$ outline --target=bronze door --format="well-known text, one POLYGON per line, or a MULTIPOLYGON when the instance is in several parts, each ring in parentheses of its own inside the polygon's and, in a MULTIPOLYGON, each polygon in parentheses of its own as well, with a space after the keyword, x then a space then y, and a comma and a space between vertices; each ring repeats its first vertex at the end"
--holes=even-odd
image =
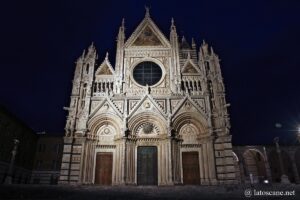
POLYGON ((157 185, 157 147, 146 146, 144 147, 138 147, 137 156, 137 184, 140 185, 157 185))
POLYGON ((182 155, 183 176, 183 184, 188 185, 196 185, 200 184, 200 180, 199 165, 199 159, 198 152, 183 152, 182 155))
POLYGON ((112 183, 112 172, 113 154, 111 153, 97 153, 96 158, 95 178, 95 184, 104 185, 111 185, 112 183))

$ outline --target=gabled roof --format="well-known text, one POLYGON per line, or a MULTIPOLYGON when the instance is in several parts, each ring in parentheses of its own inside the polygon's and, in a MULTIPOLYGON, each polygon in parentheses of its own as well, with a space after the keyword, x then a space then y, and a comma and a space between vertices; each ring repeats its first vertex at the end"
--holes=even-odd
POLYGON ((108 53, 107 53, 105 58, 103 62, 101 64, 96 71, 96 73, 94 73, 98 76, 99 75, 109 76, 107 75, 114 75, 114 71, 111 64, 110 63, 108 57, 108 53))
POLYGON ((96 116, 99 115, 104 114, 102 113, 114 114, 122 118, 123 115, 122 114, 109 97, 106 97, 91 113, 89 117, 89 121, 90 120, 96 116), (106 108, 105 105, 105 104, 107 104, 106 108))
POLYGON ((145 17, 142 21, 137 27, 135 30, 126 42, 125 45, 126 48, 131 47, 139 47, 144 46, 148 47, 150 46, 157 47, 165 47, 170 48, 171 46, 169 41, 160 30, 147 13, 145 17))
MULTIPOLYGON (((183 105, 187 103, 187 101, 189 105, 188 105, 190 108, 194 108, 199 113, 203 116, 203 118, 207 120, 209 116, 207 115, 203 109, 192 100, 190 96, 186 96, 185 98, 181 100, 182 101, 178 103, 175 108, 172 114, 172 117, 176 116, 177 113, 181 110, 186 111, 186 109, 183 105)), ((191 110, 193 109, 189 109, 191 110)))
POLYGON ((129 118, 136 114, 140 110, 145 111, 142 105, 143 105, 145 101, 149 102, 149 107, 151 103, 152 107, 153 105, 152 113, 153 111, 157 113, 165 118, 166 118, 167 115, 166 114, 160 107, 158 103, 150 96, 152 95, 147 94, 145 95, 144 95, 142 99, 136 104, 129 114, 128 117, 129 118))
POLYGON ((181 71, 183 72, 181 73, 188 74, 197 74, 201 73, 200 70, 192 60, 191 58, 190 60, 190 56, 188 53, 188 57, 181 71))

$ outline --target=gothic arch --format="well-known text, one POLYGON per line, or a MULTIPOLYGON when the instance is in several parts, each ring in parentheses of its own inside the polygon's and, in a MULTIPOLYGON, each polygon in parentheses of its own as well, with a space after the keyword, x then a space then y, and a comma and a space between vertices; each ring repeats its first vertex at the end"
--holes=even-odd
POLYGON ((206 120, 200 114, 193 112, 184 112, 175 117, 173 121, 173 129, 177 132, 175 133, 179 134, 182 128, 187 124, 192 124, 197 128, 198 134, 205 135, 209 134, 208 133, 208 124, 206 120))
POLYGON ((148 135, 149 136, 159 135, 163 134, 167 134, 167 123, 165 119, 161 116, 155 113, 149 112, 144 112, 134 115, 128 122, 128 129, 130 130, 131 136, 136 136, 141 133, 144 136, 148 135), (149 132, 148 133, 143 130, 147 130, 147 125, 148 127, 149 132))
POLYGON ((262 182, 267 176, 265 164, 266 159, 263 154, 262 152, 257 149, 248 149, 244 151, 243 156, 245 172, 245 175, 249 177, 250 179, 250 174, 252 174, 254 183, 255 182, 262 182))
POLYGON ((99 131, 99 130, 103 128, 103 126, 108 126, 112 127, 115 131, 115 134, 113 135, 119 135, 121 134, 121 130, 120 126, 122 123, 121 119, 116 115, 112 114, 101 114, 89 120, 88 125, 88 129, 91 134, 95 136, 99 131))

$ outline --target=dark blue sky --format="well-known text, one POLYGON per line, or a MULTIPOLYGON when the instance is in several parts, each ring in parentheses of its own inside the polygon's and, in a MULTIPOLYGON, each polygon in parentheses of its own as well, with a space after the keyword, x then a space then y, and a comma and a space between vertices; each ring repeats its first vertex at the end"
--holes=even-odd
POLYGON ((1 77, 0 82, 0 102, 36 131, 63 132, 66 112, 62 110, 63 106, 68 106, 74 69, 74 63, 78 56, 94 41, 101 61, 105 56, 105 52, 109 51, 112 63, 115 53, 117 31, 123 17, 126 21, 126 33, 127 39, 134 29, 144 17, 144 5, 150 5, 152 18, 168 38, 171 17, 174 17, 178 33, 185 36, 189 41, 194 37, 198 45, 204 39, 212 46, 221 59, 221 65, 227 93, 227 100, 231 105, 230 110, 233 139, 234 144, 256 144, 271 143, 274 136, 279 136, 285 140, 294 140, 295 130, 300 122, 300 95, 299 91, 300 75, 299 47, 300 43, 300 2, 296 0, 285 0, 263 1, 259 0, 243 1, 188 1, 145 1, 141 0, 131 1, 76 1, 72 0, 64 1, 19 1, 2 2, 0 13, 1 31, 0 43, 1 45, 0 60, 1 77), (275 128, 275 123, 281 123, 283 128, 275 128))

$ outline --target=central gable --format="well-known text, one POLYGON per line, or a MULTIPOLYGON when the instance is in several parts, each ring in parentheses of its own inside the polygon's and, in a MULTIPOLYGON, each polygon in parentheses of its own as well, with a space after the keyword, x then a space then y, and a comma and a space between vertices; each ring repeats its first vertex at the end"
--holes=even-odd
POLYGON ((149 26, 146 26, 143 30, 135 40, 132 46, 163 46, 161 41, 160 40, 155 34, 149 26))
POLYGON ((157 47, 163 47, 170 48, 171 46, 169 41, 168 40, 151 19, 150 17, 145 17, 144 19, 138 26, 126 42, 125 45, 126 48, 131 47, 144 47, 142 46, 148 47, 152 47, 150 46, 157 47))

